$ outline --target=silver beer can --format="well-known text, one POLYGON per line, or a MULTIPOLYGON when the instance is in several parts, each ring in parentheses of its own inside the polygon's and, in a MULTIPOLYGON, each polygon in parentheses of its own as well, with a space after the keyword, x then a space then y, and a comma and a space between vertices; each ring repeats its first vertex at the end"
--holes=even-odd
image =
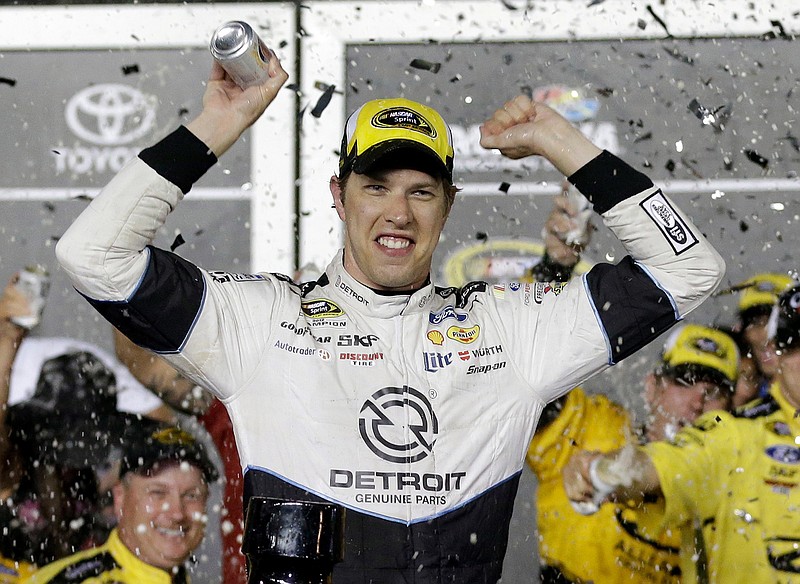
POLYGON ((27 267, 19 273, 19 278, 15 285, 25 296, 28 300, 31 311, 31 315, 12 317, 11 321, 15 324, 29 330, 37 326, 40 322, 46 302, 50 287, 50 280, 48 271, 41 265, 26 266, 27 267))
POLYGON ((212 55, 232 78, 236 84, 243 88, 261 84, 268 79, 268 63, 270 56, 270 51, 250 25, 242 21, 229 21, 218 28, 213 34, 210 44, 210 51, 212 55))

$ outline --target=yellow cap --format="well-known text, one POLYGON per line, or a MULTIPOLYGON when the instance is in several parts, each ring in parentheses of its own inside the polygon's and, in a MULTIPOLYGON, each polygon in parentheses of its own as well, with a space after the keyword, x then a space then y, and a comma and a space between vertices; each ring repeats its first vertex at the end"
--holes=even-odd
POLYGON ((790 287, 794 282, 792 278, 787 275, 779 273, 764 273, 756 275, 734 288, 741 290, 738 307, 740 313, 755 307, 760 306, 770 307, 776 304, 779 295, 790 287))
POLYGON ((370 100, 356 110, 347 120, 342 145, 339 164, 340 176, 352 170, 358 173, 364 173, 382 157, 392 152, 409 149, 416 150, 427 158, 452 183, 454 149, 450 128, 439 114, 432 108, 404 98, 370 100))
POLYGON ((709 377, 732 388, 738 378, 739 352, 734 339, 720 330, 695 324, 686 324, 674 330, 667 339, 662 356, 664 372, 692 383, 705 377, 709 377))

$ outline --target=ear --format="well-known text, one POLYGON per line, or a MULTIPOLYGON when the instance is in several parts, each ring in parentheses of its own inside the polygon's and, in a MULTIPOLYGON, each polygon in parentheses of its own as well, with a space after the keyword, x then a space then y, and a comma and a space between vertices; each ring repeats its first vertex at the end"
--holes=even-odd
POLYGON ((343 221, 345 220, 345 214, 344 205, 342 199, 342 190, 338 178, 334 175, 330 177, 329 185, 330 191, 332 195, 334 206, 340 219, 343 221))
POLYGON ((120 480, 112 487, 114 513, 118 523, 120 522, 123 516, 123 512, 122 510, 124 506, 126 492, 126 488, 120 480))
POLYGON ((646 408, 651 409, 656 400, 658 389, 658 381, 654 373, 650 372, 645 379, 645 385, 644 396, 646 408))

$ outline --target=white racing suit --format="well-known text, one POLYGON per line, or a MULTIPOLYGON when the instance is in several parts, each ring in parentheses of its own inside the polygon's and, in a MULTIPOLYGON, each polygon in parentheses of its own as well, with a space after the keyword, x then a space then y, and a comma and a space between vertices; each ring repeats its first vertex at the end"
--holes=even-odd
POLYGON ((344 270, 340 252, 318 281, 297 285, 282 275, 208 272, 172 253, 148 246, 168 213, 216 159, 187 129, 181 128, 125 167, 74 223, 58 244, 58 258, 79 291, 110 321, 134 341, 161 354, 193 380, 215 393, 228 406, 245 474, 246 495, 335 502, 347 508, 345 560, 334 568, 334 583, 493 583, 499 580, 518 480, 533 431, 545 404, 645 345, 701 303, 719 283, 725 264, 699 232, 647 178, 606 151, 571 177, 631 254, 616 265, 600 264, 572 284, 468 284, 461 289, 426 286, 410 295, 382 295, 362 285, 344 270))

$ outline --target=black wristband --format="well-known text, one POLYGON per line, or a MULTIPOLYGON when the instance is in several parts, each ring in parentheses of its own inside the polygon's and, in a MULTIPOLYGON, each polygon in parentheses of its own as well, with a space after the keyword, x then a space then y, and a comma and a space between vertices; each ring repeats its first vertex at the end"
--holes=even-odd
POLYGON ((572 276, 574 269, 574 265, 570 266, 566 266, 558 263, 551 259, 545 250, 540 262, 531 268, 531 273, 534 281, 545 282, 549 282, 553 281, 560 282, 567 282, 572 276))

